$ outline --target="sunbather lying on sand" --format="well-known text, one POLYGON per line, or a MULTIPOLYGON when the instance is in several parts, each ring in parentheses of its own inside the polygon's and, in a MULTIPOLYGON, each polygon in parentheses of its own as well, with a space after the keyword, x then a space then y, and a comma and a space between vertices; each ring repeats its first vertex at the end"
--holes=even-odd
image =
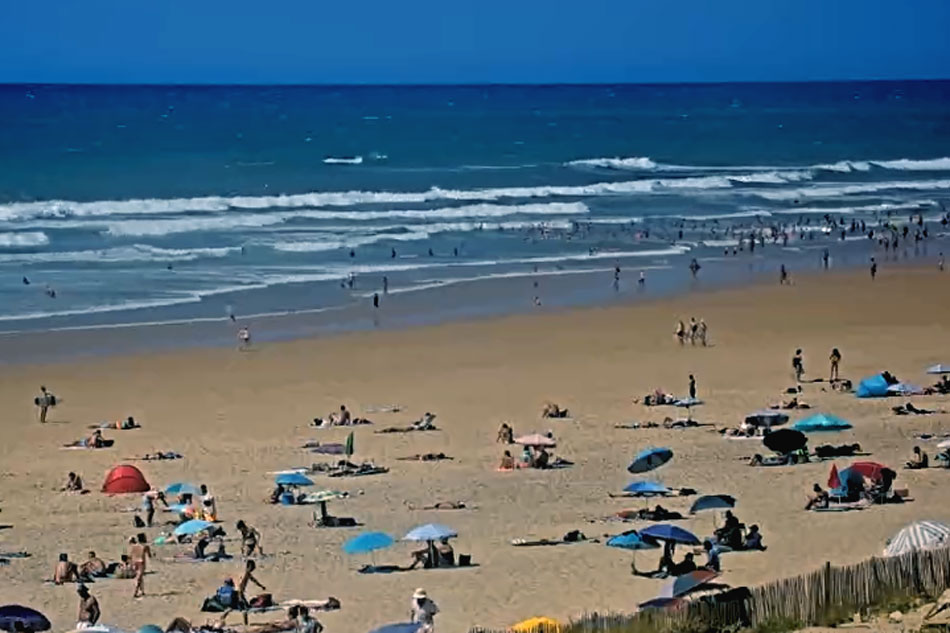
POLYGON ((378 466, 371 462, 365 462, 358 465, 346 460, 341 460, 335 464, 316 463, 312 464, 309 472, 326 474, 331 477, 338 477, 380 474, 388 472, 388 468, 378 466))
POLYGON ((667 510, 658 504, 653 509, 647 508, 643 508, 635 510, 622 510, 616 513, 616 516, 625 520, 636 520, 659 521, 678 520, 684 518, 681 513, 667 510))
POLYGON ((434 424, 435 414, 426 412, 421 419, 414 422, 409 427, 388 427, 374 432, 380 434, 387 433, 405 433, 419 431, 433 431, 438 430, 434 424))
POLYGON ((673 395, 667 393, 660 389, 654 390, 654 392, 647 394, 641 398, 634 399, 634 403, 641 403, 645 406, 673 405, 678 399, 673 395))
POLYGON ((784 455, 764 456, 760 454, 756 454, 749 460, 749 466, 756 466, 760 467, 765 466, 780 466, 789 465, 791 462, 789 455, 784 455))
POLYGON ((892 407, 892 411, 897 415, 927 415, 936 413, 938 411, 919 408, 915 406, 910 402, 905 403, 907 404, 892 407))
POLYGON ((105 429, 128 430, 141 428, 141 425, 136 422, 132 416, 130 416, 125 420, 120 420, 112 422, 107 421, 88 427, 91 429, 105 429))
POLYGON ((463 501, 441 501, 434 504, 423 506, 418 508, 407 501, 406 506, 411 510, 415 510, 419 509, 424 510, 456 510, 467 509, 470 507, 463 501))
POLYGON ((569 417, 569 410, 560 408, 557 404, 550 402, 546 402, 542 409, 542 418, 548 418, 561 419, 569 417))
POLYGON ((168 460, 183 459, 182 455, 173 451, 158 451, 154 453, 147 453, 142 457, 138 459, 145 461, 155 461, 168 460))
POLYGON ((646 422, 633 422, 622 424, 616 424, 613 428, 620 429, 633 430, 646 429, 659 428, 661 424, 651 421, 646 422))
POLYGON ((796 409, 810 409, 811 407, 809 404, 799 400, 798 396, 793 396, 791 399, 785 400, 778 404, 772 404, 769 408, 774 410, 779 409, 791 410, 796 409))
POLYGON ((830 445, 820 445, 815 450, 816 457, 820 459, 827 459, 837 457, 852 456, 862 454, 861 444, 855 443, 851 444, 834 446, 830 445))
POLYGON ((399 457, 395 459, 402 461, 430 461, 453 460, 454 458, 448 456, 443 453, 426 453, 424 454, 417 454, 409 456, 399 457))
POLYGON ((114 444, 114 440, 103 438, 101 430, 97 429, 88 437, 63 446, 66 448, 91 448, 96 449, 110 447, 114 444))

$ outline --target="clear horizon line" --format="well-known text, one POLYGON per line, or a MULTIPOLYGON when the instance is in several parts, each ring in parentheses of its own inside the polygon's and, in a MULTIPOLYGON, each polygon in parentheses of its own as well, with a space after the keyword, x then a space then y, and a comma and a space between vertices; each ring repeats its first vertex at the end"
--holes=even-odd
POLYGON ((750 80, 668 81, 623 81, 611 82, 607 81, 587 82, 582 81, 540 82, 501 81, 497 82, 281 82, 270 83, 246 82, 119 82, 83 81, 54 82, 0 81, 0 87, 61 87, 65 86, 90 87, 278 87, 299 88, 303 87, 346 88, 380 88, 483 87, 582 87, 637 86, 738 85, 794 85, 838 83, 847 84, 930 82, 950 82, 949 77, 932 77, 832 79, 750 80))

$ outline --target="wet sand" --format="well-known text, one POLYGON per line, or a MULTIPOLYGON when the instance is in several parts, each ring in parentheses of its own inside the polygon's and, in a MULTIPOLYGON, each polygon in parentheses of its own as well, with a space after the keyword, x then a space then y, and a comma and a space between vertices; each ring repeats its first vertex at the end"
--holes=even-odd
MULTIPOLYGON (((811 570, 827 560, 845 564, 879 553, 888 537, 915 518, 950 520, 945 492, 950 470, 900 471, 896 487, 909 487, 914 502, 850 513, 807 514, 801 510, 812 482, 826 483, 830 463, 753 470, 742 458, 763 450, 757 442, 724 440, 710 428, 621 430, 615 424, 677 417, 677 410, 637 406, 632 400, 659 386, 683 395, 690 372, 707 404, 693 414, 702 422, 735 426, 746 413, 777 401, 792 381, 790 360, 796 346, 805 350, 806 379, 826 377, 831 347, 842 349, 842 376, 855 380, 886 368, 908 382, 930 384, 925 366, 950 360, 950 277, 930 269, 883 270, 874 283, 862 272, 796 278, 794 286, 763 285, 640 303, 268 344, 245 354, 232 349, 194 349, 37 365, 0 366, 0 525, 0 551, 30 550, 34 557, 0 567, 0 601, 31 605, 50 615, 56 631, 72 629, 77 603, 74 588, 45 585, 60 551, 80 561, 91 548, 108 561, 117 559, 133 529, 132 514, 118 511, 139 505, 138 495, 110 497, 97 492, 110 465, 159 449, 184 453, 184 461, 137 463, 156 488, 181 480, 210 485, 226 529, 242 518, 263 531, 265 553, 256 575, 278 599, 338 597, 344 609, 318 617, 330 631, 359 631, 406 618, 412 590, 424 586, 443 610, 437 621, 447 631, 478 625, 502 627, 536 614, 565 618, 589 610, 629 611, 660 592, 663 582, 630 576, 631 553, 595 544, 532 548, 512 548, 510 538, 558 538, 573 528, 597 538, 647 524, 600 522, 620 509, 645 507, 645 501, 608 498, 633 478, 624 471, 634 453, 649 446, 670 446, 677 456, 653 476, 668 485, 736 495, 740 520, 760 524, 769 551, 724 555, 725 581, 738 586, 811 570), (329 505, 332 513, 361 520, 364 529, 307 528, 313 507, 274 507, 261 503, 273 486, 268 471, 332 460, 299 449, 307 439, 341 443, 350 429, 312 430, 306 424, 343 404, 376 422, 356 429, 356 457, 391 467, 387 475, 342 480, 316 475, 317 488, 345 489, 352 497, 329 505), (476 568, 373 575, 355 573, 370 557, 346 557, 340 544, 363 529, 386 531, 397 537, 427 521, 457 528, 456 553, 471 553, 476 568), (573 469, 496 473, 502 447, 494 442, 499 423, 513 422, 516 434, 552 430, 560 441, 556 453, 575 462, 573 469), (130 415, 144 424, 141 430, 104 432, 117 446, 99 451, 67 451, 57 448, 88 433, 87 425, 130 415), (673 325, 694 315, 709 322, 710 348, 681 348, 672 340, 673 325), (373 430, 414 420, 427 410, 437 413, 438 433, 375 435, 373 430), (37 423, 31 400, 42 383, 64 399, 45 426, 37 423), (57 492, 69 470, 81 473, 93 494, 75 497, 57 492), (570 408, 571 420, 540 420, 539 413, 546 399, 570 408), (477 509, 454 511, 410 510, 438 500, 463 500, 477 509), (435 463, 397 462, 398 456, 441 451, 456 459, 435 463), (401 404, 401 413, 363 413, 373 406, 401 404)), ((195 564, 170 560, 183 547, 159 546, 144 600, 132 600, 132 581, 101 581, 90 587, 102 604, 104 622, 132 630, 145 623, 165 624, 176 614, 204 622, 198 608, 227 575, 238 575, 241 561, 195 564)), ((950 432, 948 415, 896 417, 889 409, 904 400, 861 400, 827 390, 827 382, 804 385, 811 412, 792 412, 792 420, 817 412, 834 413, 853 422, 853 431, 817 436, 811 444, 860 442, 875 460, 897 467, 909 456, 916 432, 950 432)), ((378 563, 406 564, 414 545, 400 543, 375 555, 378 563)), ((714 517, 708 513, 679 522, 703 537, 712 531, 714 517)), ((950 397, 914 397, 917 406, 950 410, 950 397)), ((664 507, 686 513, 691 498, 663 500, 664 507)), ((43 336, 28 340, 37 360, 45 356, 43 336)), ((656 564, 656 552, 637 554, 643 568, 656 564)), ((111 336, 141 336, 141 331, 114 330, 111 336)))

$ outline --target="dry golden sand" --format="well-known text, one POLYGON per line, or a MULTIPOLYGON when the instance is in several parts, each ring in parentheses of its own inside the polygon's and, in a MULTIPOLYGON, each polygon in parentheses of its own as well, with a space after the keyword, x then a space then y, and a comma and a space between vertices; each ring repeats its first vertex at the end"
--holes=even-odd
MULTIPOLYGON (((671 446, 677 457, 657 474, 666 484, 737 495, 739 518, 760 524, 769 548, 766 553, 725 555, 725 580, 737 585, 805 572, 828 560, 846 564, 880 552, 887 538, 914 518, 950 520, 949 471, 900 472, 897 485, 910 487, 914 503, 841 514, 807 514, 801 510, 809 485, 827 480, 828 462, 781 469, 751 469, 739 458, 760 450, 754 442, 726 441, 710 430, 616 430, 616 423, 661 418, 673 411, 635 406, 631 399, 657 387, 684 392, 688 373, 695 373, 706 405, 696 413, 704 421, 735 425, 743 414, 777 400, 790 381, 793 348, 804 348, 807 376, 825 375, 829 350, 836 345, 843 352, 842 375, 854 379, 886 368, 907 380, 924 383, 923 367, 950 359, 950 276, 907 270, 884 272, 873 284, 864 273, 802 278, 792 287, 758 287, 692 295, 655 303, 516 317, 403 331, 375 332, 265 346, 250 353, 215 348, 0 369, 0 522, 15 526, 0 532, 0 550, 29 550, 34 557, 0 568, 0 601, 28 604, 49 614, 57 631, 72 628, 77 599, 73 588, 44 584, 60 551, 81 559, 89 549, 116 560, 133 528, 127 508, 139 504, 138 496, 108 497, 97 492, 107 468, 127 457, 161 449, 183 452, 184 461, 139 464, 154 487, 181 480, 207 483, 216 495, 228 530, 239 517, 262 530, 266 553, 257 575, 279 599, 339 597, 344 609, 320 617, 329 630, 355 633, 405 618, 412 589, 425 586, 441 608, 440 629, 460 632, 475 624, 501 627, 539 613, 564 618, 589 610, 633 610, 638 602, 656 595, 663 583, 630 576, 630 553, 595 544, 517 549, 507 544, 515 537, 559 537, 574 528, 595 536, 631 529, 637 524, 590 522, 640 502, 607 497, 632 479, 624 470, 634 452, 649 446, 671 446), (477 568, 363 576, 354 570, 368 559, 343 556, 340 544, 360 530, 309 529, 310 508, 266 506, 261 502, 272 486, 267 471, 321 461, 298 448, 307 439, 341 442, 348 430, 308 430, 307 420, 335 409, 343 402, 358 414, 372 405, 402 404, 404 413, 372 415, 377 425, 356 429, 357 455, 392 467, 388 475, 338 480, 317 477, 318 486, 348 490, 352 498, 330 505, 333 511, 399 537, 416 524, 437 521, 458 529, 456 552, 472 553, 477 568), (577 463, 565 471, 498 473, 495 431, 502 420, 511 420, 517 433, 553 430, 559 439, 558 453, 577 463), (86 433, 88 424, 129 415, 143 422, 143 430, 105 433, 118 441, 112 450, 64 452, 57 447, 86 433), (674 321, 702 315, 710 323, 711 348, 681 349, 671 340, 674 321), (375 436, 372 429, 413 420, 427 409, 438 413, 439 433, 375 436), (43 382, 65 400, 44 427, 36 422, 30 400, 43 382), (70 469, 82 473, 93 494, 73 497, 56 492, 70 469), (460 499, 478 508, 464 511, 410 511, 406 505, 460 499), (577 414, 572 421, 541 421, 537 413, 548 398, 577 414), (442 463, 402 463, 396 456, 442 450, 456 460, 442 463)), ((128 628, 181 615, 200 620, 198 605, 241 563, 195 564, 169 562, 175 547, 160 547, 143 600, 132 600, 130 581, 105 581, 93 585, 108 623, 128 628)), ((855 430, 819 438, 836 443, 858 441, 879 460, 896 466, 911 452, 914 432, 946 430, 947 415, 895 418, 891 400, 865 401, 826 391, 821 384, 807 385, 805 397, 815 408, 851 419, 855 430)), ((378 562, 406 563, 412 546, 401 543, 377 556, 378 562)), ((699 534, 709 534, 714 518, 707 514, 682 523, 699 534)), ((918 405, 950 409, 948 398, 916 398, 918 405)), ((686 512, 690 499, 673 499, 663 505, 686 512)), ((656 554, 646 554, 642 564, 655 564, 656 554)))

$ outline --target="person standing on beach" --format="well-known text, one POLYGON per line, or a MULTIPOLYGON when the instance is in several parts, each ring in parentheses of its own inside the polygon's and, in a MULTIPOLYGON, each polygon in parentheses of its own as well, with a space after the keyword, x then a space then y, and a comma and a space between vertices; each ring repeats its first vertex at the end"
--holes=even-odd
POLYGON ((130 538, 129 556, 135 573, 135 586, 133 598, 141 597, 145 597, 144 583, 144 579, 147 569, 147 560, 153 556, 144 534, 140 533, 135 537, 130 538))
POLYGON ((677 324, 675 331, 675 336, 681 346, 685 344, 686 332, 685 325, 681 319, 677 324))
POLYGON ((644 271, 640 271, 638 281, 638 286, 641 290, 645 287, 646 279, 644 271))
POLYGON ((77 630, 86 629, 95 626, 101 617, 100 607, 96 598, 90 594, 89 590, 84 584, 80 584, 77 589, 77 593, 80 599, 76 627, 77 630))
POLYGON ((696 386, 696 381, 694 375, 690 373, 689 377, 688 390, 690 400, 691 399, 695 399, 697 391, 696 386))
POLYGON ((411 607, 411 622, 420 625, 417 633, 434 633, 434 617, 439 611, 437 605, 427 596, 427 592, 423 588, 419 588, 413 593, 411 607))
POLYGON ((40 388, 41 394, 35 399, 35 403, 39 410, 39 423, 46 423, 49 408, 55 406, 56 402, 56 398, 45 386, 41 386, 40 388))
POLYGON ((707 326, 705 321, 701 318, 699 321, 697 329, 697 334, 702 346, 705 347, 707 346, 707 326))
POLYGON ((692 345, 695 345, 697 337, 698 324, 695 317, 691 317, 690 322, 689 330, 688 334, 692 345))
POLYGON ((788 271, 783 263, 780 268, 780 285, 789 285, 789 278, 788 271))
POLYGON ((938 271, 943 272, 945 268, 945 261, 943 252, 940 252, 939 255, 937 263, 938 271))
POLYGON ((382 282, 383 292, 384 294, 388 294, 388 290, 389 284, 388 276, 383 276, 382 282))
POLYGON ((842 358, 841 354, 838 348, 833 348, 830 357, 830 377, 829 381, 832 382, 839 380, 839 365, 842 358))
POLYGON ((690 263, 689 269, 693 278, 695 279, 701 267, 696 258, 693 258, 690 263))
POLYGON ((373 305, 375 309, 379 309, 379 295, 378 293, 374 293, 373 298, 373 305))
POLYGON ((823 266, 826 271, 829 267, 829 264, 830 254, 828 249, 827 248, 823 250, 822 260, 823 266))
POLYGON ((247 326, 242 326, 238 332, 239 348, 242 351, 246 350, 250 347, 251 339, 250 333, 247 326))
POLYGON ((873 256, 870 261, 870 273, 872 281, 876 278, 877 270, 877 262, 873 256))
POLYGON ((796 349, 792 362, 793 371, 797 382, 801 383, 804 372, 802 349, 796 349))
POLYGON ((614 271, 614 277, 613 286, 615 291, 619 291, 619 287, 621 270, 620 265, 616 265, 614 271))
POLYGON ((261 584, 254 576, 252 572, 256 569, 256 563, 252 560, 248 560, 245 565, 245 569, 238 583, 237 590, 239 603, 243 612, 243 619, 246 626, 248 622, 248 613, 247 606, 246 589, 249 583, 252 582, 259 587, 261 591, 266 591, 266 587, 261 584))

